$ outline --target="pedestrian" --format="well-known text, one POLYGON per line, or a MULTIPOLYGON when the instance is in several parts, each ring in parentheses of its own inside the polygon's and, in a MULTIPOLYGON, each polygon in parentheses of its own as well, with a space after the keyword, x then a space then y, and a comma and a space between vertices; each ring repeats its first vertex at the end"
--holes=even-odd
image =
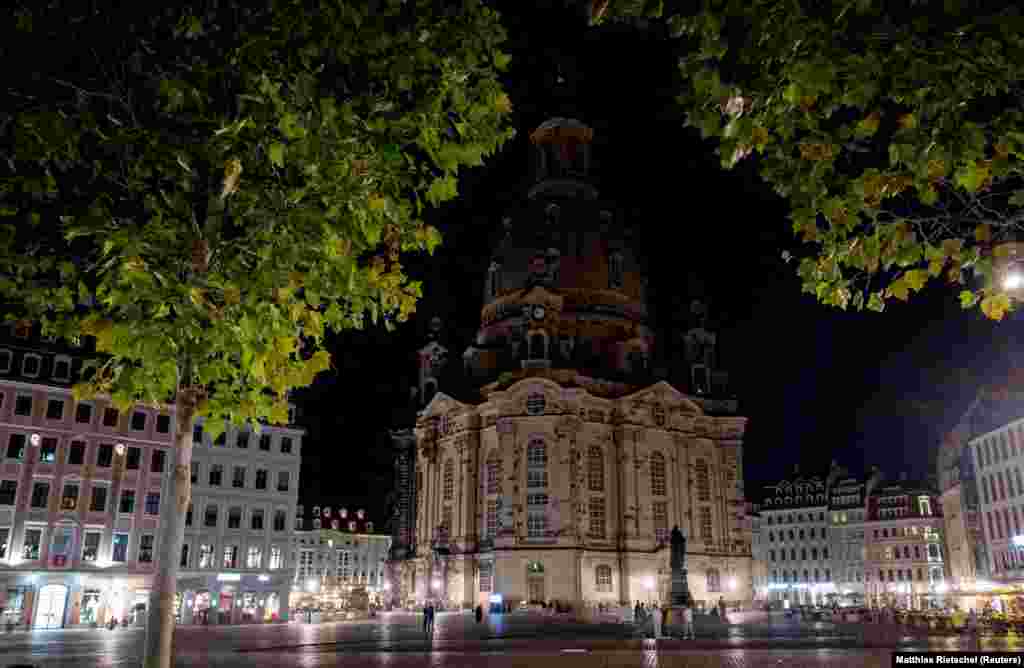
POLYGON ((634 611, 634 619, 636 623, 639 623, 641 618, 641 612, 640 603, 638 599, 635 603, 633 613, 634 611))
POLYGON ((430 632, 430 606, 429 602, 425 602, 423 609, 423 626, 425 634, 430 632))
POLYGON ((719 609, 719 613, 722 620, 724 623, 726 620, 726 604, 724 600, 724 597, 720 597, 718 605, 719 609))
POLYGON ((477 623, 481 623, 483 615, 483 611, 482 606, 478 604, 475 609, 475 618, 477 623))
POLYGON ((651 613, 653 625, 653 634, 655 639, 660 639, 662 636, 662 612, 656 604, 654 604, 651 609, 651 613))
POLYGON ((690 606, 686 606, 683 611, 683 639, 695 639, 693 619, 693 611, 690 606))

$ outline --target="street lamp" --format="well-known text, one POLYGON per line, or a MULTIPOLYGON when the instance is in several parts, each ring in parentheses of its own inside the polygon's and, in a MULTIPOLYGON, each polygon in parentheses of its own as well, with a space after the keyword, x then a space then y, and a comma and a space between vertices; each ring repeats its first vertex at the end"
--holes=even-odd
POLYGON ((735 591, 737 588, 737 579, 734 577, 729 577, 727 581, 727 587, 729 591, 735 591))
POLYGON ((432 586, 434 590, 439 590, 441 586, 441 582, 440 579, 435 578, 432 582, 432 586))
POLYGON ((115 446, 115 453, 119 456, 124 456, 126 449, 124 443, 117 443, 115 446))
POLYGON ((37 447, 41 444, 41 436, 37 433, 33 433, 30 437, 30 442, 32 446, 37 447))

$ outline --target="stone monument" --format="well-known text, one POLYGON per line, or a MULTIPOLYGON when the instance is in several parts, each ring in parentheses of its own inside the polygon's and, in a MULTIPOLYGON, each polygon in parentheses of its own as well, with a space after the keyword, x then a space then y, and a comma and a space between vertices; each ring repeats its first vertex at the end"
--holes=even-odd
POLYGON ((670 603, 672 608, 692 607, 692 598, 688 587, 687 572, 685 561, 686 539, 676 525, 671 532, 670 553, 671 580, 670 603))

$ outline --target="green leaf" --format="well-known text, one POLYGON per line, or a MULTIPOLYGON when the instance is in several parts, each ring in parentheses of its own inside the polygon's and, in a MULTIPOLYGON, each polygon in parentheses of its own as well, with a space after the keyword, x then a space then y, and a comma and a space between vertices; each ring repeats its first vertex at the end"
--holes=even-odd
POLYGON ((272 165, 279 167, 284 167, 284 153, 285 149, 284 145, 278 142, 275 142, 270 145, 268 153, 272 165))
POLYGON ((959 297, 962 308, 970 308, 974 306, 978 303, 980 296, 979 294, 968 290, 960 291, 959 297))
POLYGON ((508 66, 511 60, 511 56, 507 54, 500 52, 496 52, 494 56, 494 63, 496 68, 500 71, 504 71, 508 66))

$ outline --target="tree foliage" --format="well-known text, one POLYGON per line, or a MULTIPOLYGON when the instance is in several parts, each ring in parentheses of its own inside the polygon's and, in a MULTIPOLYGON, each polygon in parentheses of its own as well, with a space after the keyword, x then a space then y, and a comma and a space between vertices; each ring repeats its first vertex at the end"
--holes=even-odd
POLYGON ((997 280, 1012 258, 1024 221, 1022 79, 1024 72, 1024 23, 1017 3, 958 0, 832 0, 699 0, 683 3, 624 1, 592 2, 592 18, 662 17, 672 34, 690 42, 680 65, 685 84, 678 99, 687 111, 689 124, 716 142, 725 169, 751 159, 761 176, 790 202, 793 231, 801 242, 797 267, 805 290, 827 305, 881 311, 888 302, 907 300, 933 280, 953 286, 965 308, 979 305, 986 315, 998 321, 1021 296, 997 280))
POLYGON ((457 196, 458 169, 478 164, 510 137, 508 100, 496 78, 509 59, 499 49, 504 37, 497 15, 480 2, 285 0, 256 3, 209 0, 153 9, 146 5, 100 9, 92 2, 21 3, 0 42, 8 72, 0 120, 0 294, 8 306, 6 317, 39 320, 46 334, 69 338, 92 336, 102 357, 79 393, 109 393, 117 404, 166 401, 183 385, 206 389, 199 411, 215 435, 227 422, 286 421, 288 390, 308 384, 331 363, 322 345, 325 331, 405 320, 414 309, 421 287, 403 273, 402 253, 435 249, 441 234, 421 221, 422 210, 457 196))

